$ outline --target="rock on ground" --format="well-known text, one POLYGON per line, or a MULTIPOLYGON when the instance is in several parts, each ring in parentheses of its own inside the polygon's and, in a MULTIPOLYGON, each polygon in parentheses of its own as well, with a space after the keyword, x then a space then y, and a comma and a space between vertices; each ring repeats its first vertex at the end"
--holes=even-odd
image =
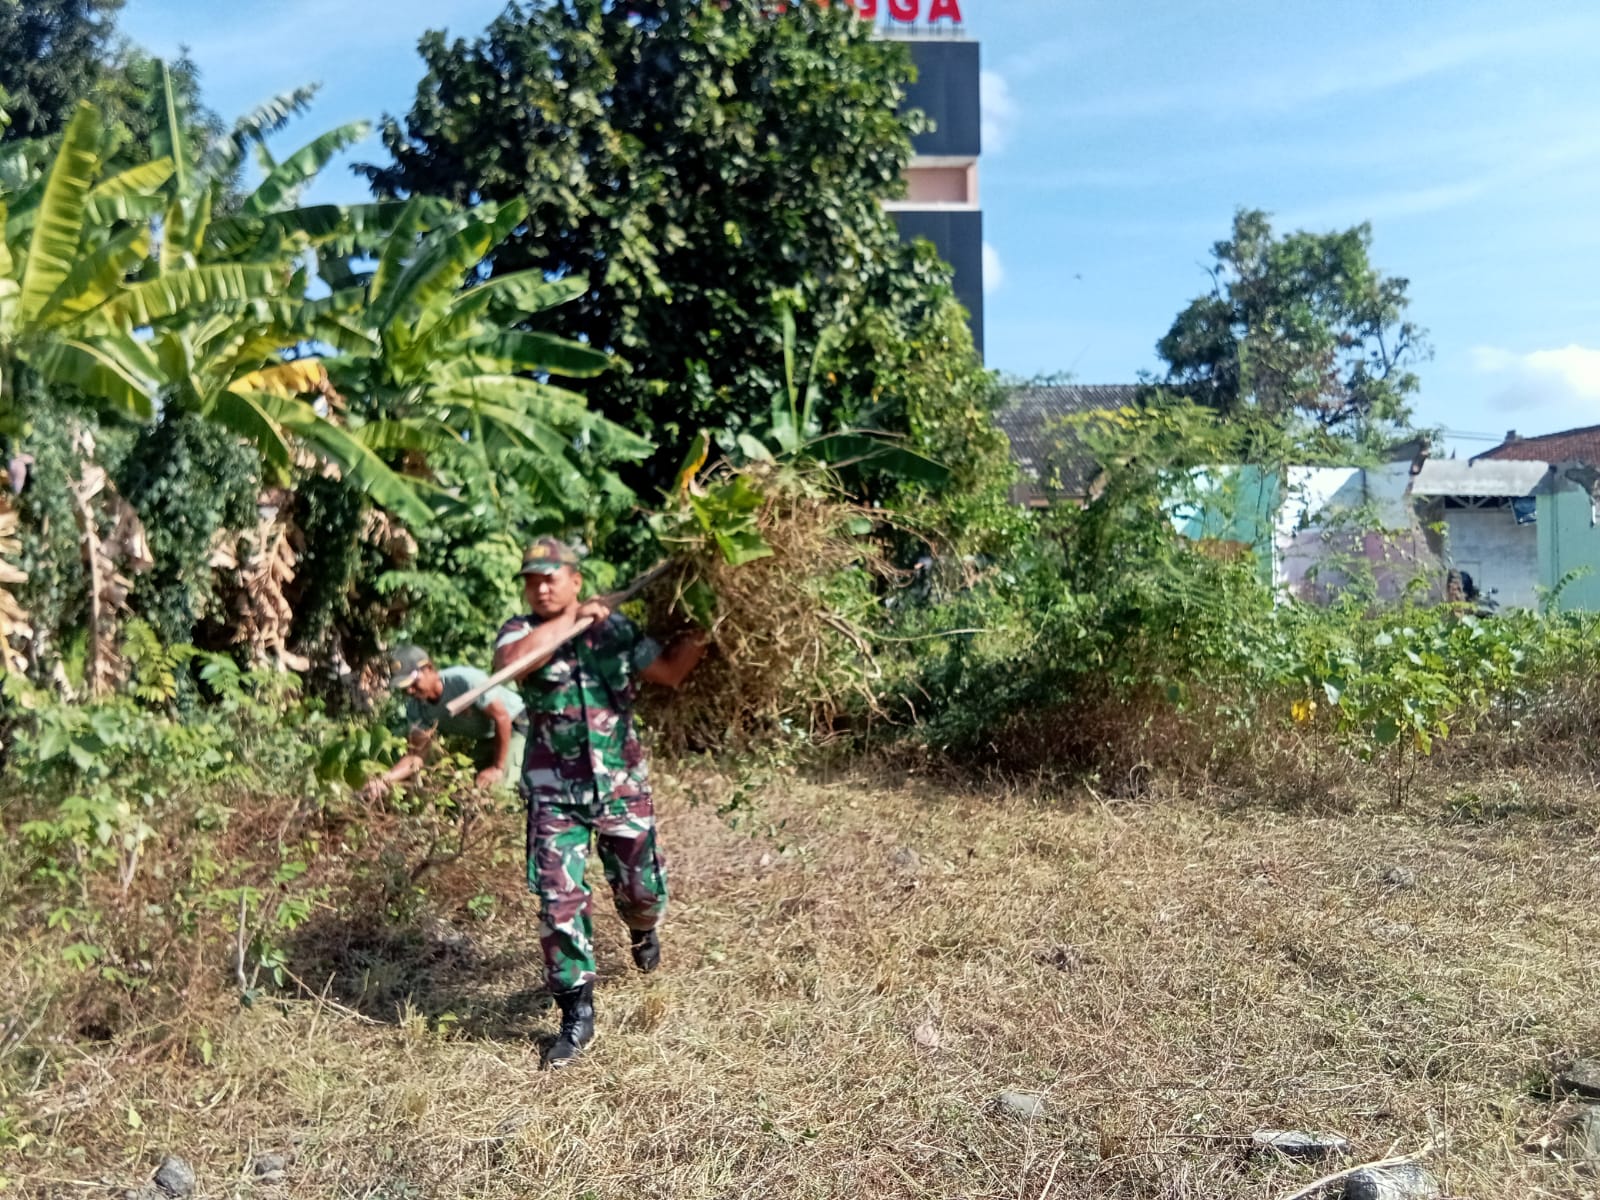
POLYGON ((196 1185, 196 1176, 192 1167, 179 1157, 169 1155, 162 1161, 153 1178, 156 1187, 167 1196, 177 1198, 189 1197, 194 1193, 196 1185))
POLYGON ((999 1108, 1004 1114, 1025 1119, 1035 1119, 1044 1115, 1045 1103, 1042 1097, 1025 1093, 1005 1091, 999 1094, 996 1101, 999 1108))
POLYGON ((1600 1098, 1600 1059, 1585 1058, 1576 1060, 1556 1078, 1557 1090, 1562 1093, 1574 1094, 1591 1098, 1600 1098))
POLYGON ((253 1173, 257 1176, 264 1176, 285 1171, 290 1163, 286 1155, 274 1153, 268 1153, 257 1156, 252 1163, 253 1173))
POLYGON ((1252 1143, 1257 1149, 1275 1151, 1294 1158, 1311 1161, 1324 1159, 1348 1152, 1350 1148, 1349 1140, 1336 1134, 1316 1134, 1299 1131, 1264 1129, 1252 1133, 1252 1143))
POLYGON ((1600 1108, 1586 1105, 1573 1116, 1567 1128, 1567 1151, 1572 1160, 1586 1162, 1600 1162, 1600 1108))
POLYGON ((1431 1200, 1442 1195, 1439 1184, 1427 1170, 1418 1164, 1402 1164, 1383 1168, 1364 1168, 1345 1177, 1342 1192, 1337 1193, 1343 1200, 1431 1200))
POLYGON ((920 857, 914 849, 904 846, 900 846, 890 856, 891 864, 902 871, 916 871, 920 866, 920 857))

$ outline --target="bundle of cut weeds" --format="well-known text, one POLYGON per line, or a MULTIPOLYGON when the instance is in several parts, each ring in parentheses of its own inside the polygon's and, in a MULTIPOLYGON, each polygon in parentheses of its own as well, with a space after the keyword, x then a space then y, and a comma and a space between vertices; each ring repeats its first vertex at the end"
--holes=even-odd
POLYGON ((874 582, 886 566, 870 538, 874 517, 844 497, 824 467, 758 462, 739 467, 721 463, 702 475, 686 471, 671 505, 652 519, 656 535, 672 557, 673 568, 644 597, 647 627, 666 641, 697 624, 708 630, 713 651, 677 692, 647 692, 647 721, 662 749, 673 752, 745 748, 767 737, 793 733, 826 737, 842 713, 872 707, 876 667, 863 628, 874 606, 874 582))

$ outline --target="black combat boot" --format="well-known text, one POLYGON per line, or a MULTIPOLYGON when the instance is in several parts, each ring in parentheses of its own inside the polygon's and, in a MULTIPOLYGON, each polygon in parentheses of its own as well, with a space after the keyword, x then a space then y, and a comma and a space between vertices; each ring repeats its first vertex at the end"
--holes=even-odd
POLYGON ((656 969, 660 962, 660 942, 657 931, 653 928, 648 930, 631 930, 632 956, 637 968, 642 972, 649 973, 656 969))
POLYGON ((572 1063, 595 1037, 593 994, 593 982, 588 982, 575 989, 555 993, 554 998, 563 1015, 559 1034, 546 1053, 545 1062, 549 1069, 558 1069, 572 1063))

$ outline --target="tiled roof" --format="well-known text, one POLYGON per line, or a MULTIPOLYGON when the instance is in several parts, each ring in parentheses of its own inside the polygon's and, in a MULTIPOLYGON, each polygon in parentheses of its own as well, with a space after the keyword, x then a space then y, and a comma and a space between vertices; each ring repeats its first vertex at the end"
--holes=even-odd
POLYGON ((1061 490, 1064 495, 1079 497, 1086 495, 1099 466, 1085 455, 1072 453, 1072 432, 1058 428, 1063 418, 1087 412, 1118 409, 1134 404, 1141 390, 1139 385, 1073 385, 1015 388, 1010 391, 1005 405, 995 418, 1010 440, 1013 459, 1018 465, 1025 482, 1013 490, 1013 499, 1023 504, 1044 499, 1038 482, 1054 468, 1059 471, 1061 490))
POLYGON ((1600 424, 1550 434, 1527 437, 1514 437, 1498 446, 1475 456, 1475 460, 1484 459, 1556 463, 1577 462, 1587 465, 1600 467, 1600 424))

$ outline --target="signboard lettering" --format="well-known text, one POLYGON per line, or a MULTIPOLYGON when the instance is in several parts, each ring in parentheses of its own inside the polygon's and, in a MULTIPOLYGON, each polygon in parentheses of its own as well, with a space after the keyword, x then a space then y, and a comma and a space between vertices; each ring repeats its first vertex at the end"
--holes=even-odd
POLYGON ((864 20, 876 20, 883 9, 887 8, 887 15, 894 21, 905 23, 914 23, 924 18, 931 24, 944 21, 960 25, 963 21, 959 0, 847 0, 864 20))

